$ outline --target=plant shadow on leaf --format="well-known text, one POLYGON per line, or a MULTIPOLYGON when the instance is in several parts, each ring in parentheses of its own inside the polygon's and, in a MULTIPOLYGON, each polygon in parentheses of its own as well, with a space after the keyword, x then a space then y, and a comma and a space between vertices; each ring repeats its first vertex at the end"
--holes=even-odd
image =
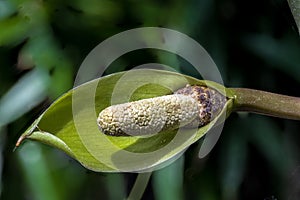
POLYGON ((60 149, 76 159, 85 167, 93 171, 110 172, 126 171, 129 172, 149 170, 169 160, 184 151, 187 147, 201 138, 218 120, 222 116, 229 114, 232 103, 231 99, 228 100, 221 114, 209 124, 198 129, 190 129, 184 128, 168 131, 163 131, 150 137, 132 136, 126 136, 120 137, 103 135, 98 128, 96 122, 97 116, 101 110, 113 104, 121 103, 170 94, 174 91, 185 86, 187 84, 196 85, 207 85, 219 91, 220 93, 225 94, 226 90, 223 86, 209 81, 201 81, 191 77, 176 73, 167 71, 144 69, 118 73, 94 80, 79 86, 70 91, 61 97, 50 106, 33 124, 21 137, 23 141, 24 138, 36 140, 60 149), (33 131, 36 127, 40 131, 33 131))

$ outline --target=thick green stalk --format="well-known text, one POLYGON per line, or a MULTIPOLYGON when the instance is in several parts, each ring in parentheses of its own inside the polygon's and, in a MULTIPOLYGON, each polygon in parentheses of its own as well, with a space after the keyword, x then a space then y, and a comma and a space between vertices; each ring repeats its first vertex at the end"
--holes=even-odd
POLYGON ((234 111, 244 111, 251 112, 268 115, 283 118, 289 119, 300 120, 300 97, 293 97, 284 95, 276 94, 268 92, 256 90, 243 88, 230 88, 235 95, 234 106, 234 111))

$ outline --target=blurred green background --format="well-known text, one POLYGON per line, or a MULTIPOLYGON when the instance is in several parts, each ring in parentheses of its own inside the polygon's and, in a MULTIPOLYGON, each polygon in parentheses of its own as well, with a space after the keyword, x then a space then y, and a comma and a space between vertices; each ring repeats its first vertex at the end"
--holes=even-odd
MULTIPOLYGON (((0 199, 56 200, 77 199, 123 199, 129 194, 137 174, 108 174, 91 172, 58 150, 39 143, 29 141, 13 152, 14 146, 21 133, 60 95, 72 88, 76 73, 85 56, 100 42, 113 35, 132 28, 148 26, 156 26, 174 29, 188 35, 200 43, 207 50, 218 66, 226 87, 246 87, 295 96, 300 96, 300 44, 298 32, 287 2, 283 0, 257 0, 249 1, 227 0, 198 0, 148 1, 76 0, 72 1, 44 0, 0 0, 0 168, 0 199)), ((192 145, 181 158, 171 165, 154 173, 142 199, 192 199, 209 200, 262 199, 266 200, 285 199, 300 199, 300 122, 243 113, 234 113, 228 118, 218 143, 209 155, 203 159, 197 158, 201 142, 192 145)), ((107 74, 128 69, 140 64, 154 62, 166 64, 185 74, 194 75, 190 67, 175 55, 157 50, 141 50, 126 54, 117 60, 106 72, 107 74)))

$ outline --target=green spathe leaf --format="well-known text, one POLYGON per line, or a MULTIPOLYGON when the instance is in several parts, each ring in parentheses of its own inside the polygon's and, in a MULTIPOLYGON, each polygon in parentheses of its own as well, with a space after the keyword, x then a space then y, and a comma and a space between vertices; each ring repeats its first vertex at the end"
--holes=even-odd
POLYGON ((166 71, 146 69, 141 69, 118 73, 94 80, 79 86, 68 92, 62 96, 49 107, 27 130, 19 139, 17 146, 25 139, 30 139, 39 141, 55 147, 62 150, 72 157, 79 161, 82 165, 91 170, 105 172, 117 172, 121 171, 132 172, 152 170, 166 162, 176 158, 190 145, 198 140, 219 121, 224 121, 225 117, 229 114, 232 108, 233 95, 222 86, 216 83, 209 81, 203 81, 177 73, 166 71), (117 104, 137 100, 170 94, 174 91, 185 86, 187 84, 196 85, 207 85, 217 90, 221 93, 227 96, 228 100, 222 112, 211 122, 207 125, 197 129, 192 129, 182 128, 170 131, 164 131, 149 137, 133 136, 118 137, 106 135, 100 132, 96 122, 97 117, 100 111, 112 104, 117 104))

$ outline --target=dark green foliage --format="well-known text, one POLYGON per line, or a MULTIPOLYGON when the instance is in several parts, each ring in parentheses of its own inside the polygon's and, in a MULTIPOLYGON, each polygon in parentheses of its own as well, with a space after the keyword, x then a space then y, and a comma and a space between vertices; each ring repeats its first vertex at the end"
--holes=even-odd
MULTIPOLYGON (((299 96, 300 70, 300 44, 298 32, 287 2, 283 0, 266 1, 210 0, 141 1, 79 0, 72 1, 2 0, 0 4, 0 143, 1 195, 2 199, 121 199, 128 195, 134 183, 135 174, 106 174, 89 172, 78 163, 59 151, 44 145, 30 141, 13 153, 13 149, 17 139, 25 130, 48 106, 53 100, 71 88, 78 68, 85 57, 94 47, 107 38, 122 31, 143 26, 159 26, 177 30, 190 36, 196 40, 208 51, 220 70, 226 87, 246 87, 295 96, 299 96)), ((292 121, 251 114, 240 113, 231 115, 227 120, 219 141, 210 154, 205 159, 198 159, 200 143, 193 144, 185 154, 184 159, 179 159, 175 164, 155 173, 142 199, 157 199, 181 197, 188 199, 298 199, 300 186, 299 177, 300 124, 296 121, 292 121), (157 189, 161 184, 165 187, 157 189)), ((153 62, 162 63, 173 67, 180 72, 199 78, 189 63, 168 52, 150 49, 131 52, 116 60, 105 74, 126 70, 140 64, 153 62)))

